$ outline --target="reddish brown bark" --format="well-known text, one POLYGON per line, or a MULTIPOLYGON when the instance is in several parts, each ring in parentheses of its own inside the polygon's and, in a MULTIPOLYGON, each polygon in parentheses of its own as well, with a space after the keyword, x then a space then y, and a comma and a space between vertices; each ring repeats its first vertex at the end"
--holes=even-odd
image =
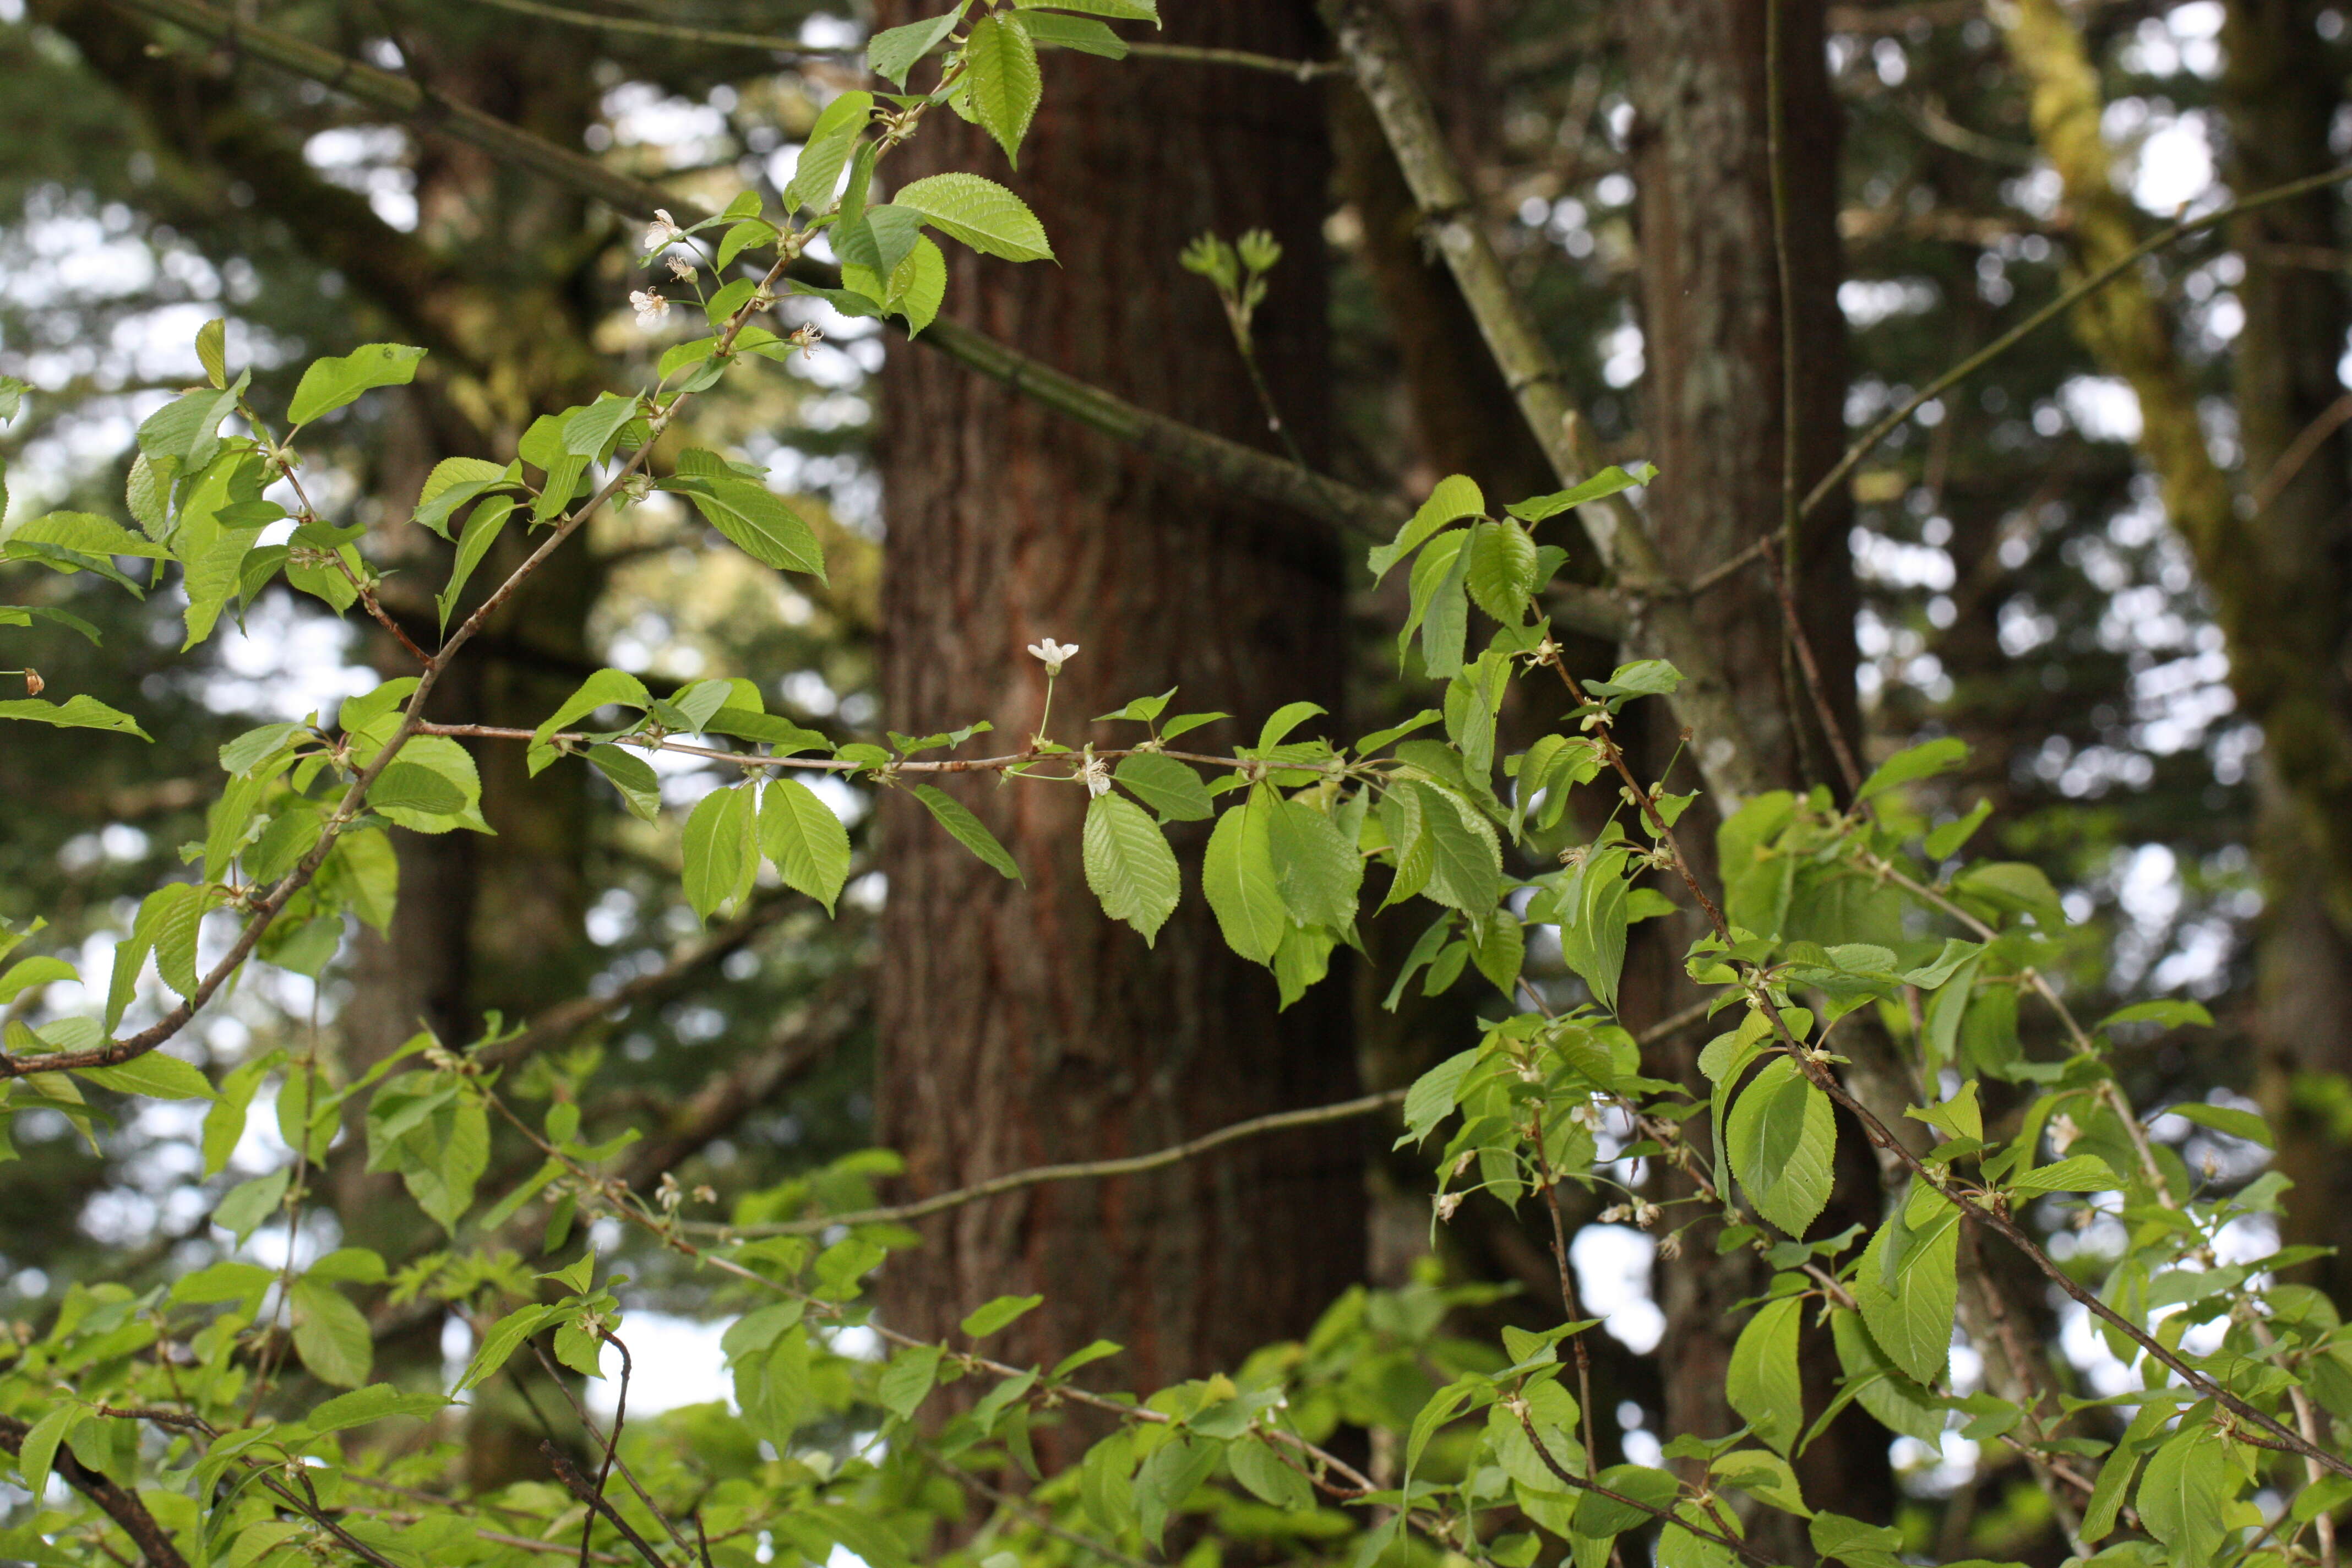
MULTIPOLYGON (((1628 9, 1622 21, 1636 121, 1633 151, 1639 205, 1643 444, 1662 475, 1649 493, 1648 519, 1671 573, 1688 581, 1729 560, 1781 527, 1786 405, 1770 174, 1765 7, 1752 0, 1670 0, 1628 9)), ((1838 110, 1824 74, 1822 6, 1811 0, 1790 0, 1782 7, 1789 256, 1795 321, 1799 490, 1833 464, 1843 442, 1844 325, 1835 300, 1840 267, 1835 219, 1838 110)), ((1734 574, 1695 602, 1695 614, 1738 700, 1770 783, 1795 788, 1835 778, 1814 705, 1792 660, 1769 571, 1759 563, 1734 574)), ((1745 1314, 1735 1304, 1760 1290, 1765 1270, 1748 1252, 1715 1256, 1715 1226, 1702 1222, 1686 1232, 1680 1258, 1663 1260, 1656 1278, 1664 1313, 1665 1430, 1718 1435, 1741 1424, 1724 1398, 1731 1344, 1745 1314)), ((1852 570, 1842 502, 1804 524, 1795 580, 1808 635, 1844 733, 1854 736, 1852 570)), ((1838 1509, 1873 1517, 1893 1501, 1883 1431, 1855 1412, 1809 1447, 1799 1468, 1809 1495, 1835 1498, 1838 1509)), ((1644 1006, 1668 1012, 1696 996, 1680 973, 1679 954, 1698 928, 1686 920, 1651 929, 1632 961, 1644 1006)), ((1825 1216, 1822 1230, 1876 1218, 1877 1176, 1852 1126, 1843 1129, 1841 1184, 1856 1212, 1825 1216)), ((1707 1034, 1697 1030, 1668 1041, 1649 1070, 1704 1087, 1695 1058, 1707 1034)), ((1809 1409, 1826 1405, 1835 1367, 1822 1336, 1811 1337, 1805 1364, 1809 1409)), ((1683 820, 1682 843, 1712 874, 1713 815, 1705 800, 1683 820)), ((1654 766, 1665 764, 1679 737, 1657 736, 1645 747, 1654 766)), ((1669 783, 1694 787, 1686 761, 1669 783)), ((1793 1535, 1774 1552, 1805 1550, 1793 1535)))
MULTIPOLYGON (((1181 686, 1173 710, 1225 710, 1234 721, 1197 733, 1204 744, 1246 741, 1274 707, 1301 698, 1338 709, 1346 643, 1338 542, 1296 520, 1229 500, 1088 435, 932 356, 904 353, 886 369, 884 678, 888 723, 915 733, 988 718, 1014 743, 1037 723, 1045 671, 1023 647, 1045 636, 1081 646, 1055 698, 1055 739, 1134 737, 1135 730, 1084 722, 1133 696, 1181 686)), ((1197 887, 1203 824, 1173 834, 1187 866, 1185 900, 1153 948, 1101 915, 1079 869, 1082 789, 969 783, 956 792, 991 824, 1025 869, 1024 887, 1003 880, 954 845, 906 795, 885 797, 882 860, 888 876, 880 1022, 880 1139, 907 1155, 908 1193, 931 1193, 1024 1165, 1145 1151, 1247 1115, 1345 1097, 1356 1082, 1344 984, 1327 984, 1282 1015, 1271 978, 1226 952, 1197 887)), ((1060 261, 1018 268, 959 252, 951 257, 949 310, 1034 354, 1155 409, 1239 438, 1271 445, 1210 289, 1174 263, 1192 235, 1270 227, 1287 248, 1260 319, 1261 354, 1287 424, 1310 454, 1324 445, 1323 115, 1313 90, 1253 72, 1048 56, 1045 105, 1013 172, 985 138, 943 116, 927 126, 892 177, 967 167, 1003 180, 1033 204, 1060 261)), ((1361 1270, 1363 1130, 1345 1128, 1246 1144, 1149 1177, 1045 1187, 945 1215, 884 1272, 885 1312, 908 1331, 936 1335, 998 1293, 1039 1291, 1048 1302, 993 1344, 1010 1360, 1046 1362, 1102 1334, 1130 1347, 1104 1372, 1130 1388, 1234 1364, 1255 1344, 1298 1332, 1361 1270)), ((1169 38, 1303 58, 1318 45, 1306 4, 1216 0, 1171 10, 1169 38)))

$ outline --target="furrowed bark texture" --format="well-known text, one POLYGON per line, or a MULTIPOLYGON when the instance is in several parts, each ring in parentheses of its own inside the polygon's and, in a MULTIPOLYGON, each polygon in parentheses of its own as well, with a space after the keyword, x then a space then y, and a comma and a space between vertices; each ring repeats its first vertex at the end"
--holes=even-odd
MULTIPOLYGON (((2347 921, 2342 824, 2327 815, 2346 781, 2345 718, 2352 707, 2344 658, 2352 630, 2352 453, 2336 405, 2346 394, 2336 365, 2352 318, 2343 278, 2296 255, 2338 246, 2340 196, 2329 189, 2248 216, 2231 237, 2247 269, 2236 294, 2246 313, 2233 361, 2246 472, 2260 509, 2239 523, 2242 550, 2268 585, 2267 658, 2292 664, 2294 679, 2313 688, 2314 704, 2274 710, 2265 722, 2265 752, 2256 772, 2256 847, 2267 902, 2258 939, 2256 1036, 2263 1053, 2262 1100, 2281 1133, 2280 1163, 2303 1197, 2290 1214, 2291 1240, 2336 1246, 2338 1255, 2314 1266, 2332 1295, 2352 1286, 2352 1176, 2324 1119, 2294 1104, 2297 1075, 2352 1068, 2352 921, 2347 921), (2334 783, 2326 795, 2307 787, 2313 773, 2334 783)), ((2225 16, 2223 96, 2233 189, 2247 194, 2331 167, 2330 128, 2344 101, 2335 57, 2318 45, 2313 0, 2234 0, 2225 16)))
MULTIPOLYGON (((1755 0, 1667 0, 1624 13, 1627 73, 1637 116, 1634 144, 1646 370, 1642 410, 1647 455, 1662 470, 1646 505, 1649 526, 1670 574, 1687 581, 1779 531, 1782 510, 1783 397, 1780 298, 1769 176, 1765 7, 1755 0)), ((1841 267, 1835 226, 1837 110, 1824 75, 1822 7, 1810 0, 1790 0, 1782 6, 1790 272, 1797 321, 1800 491, 1835 463, 1843 440, 1843 323, 1834 299, 1841 267)), ((1742 570, 1691 605, 1700 633, 1748 727, 1764 787, 1799 787, 1833 776, 1811 700, 1786 653, 1783 616, 1767 567, 1742 570)), ((1740 1300, 1760 1290, 1763 1272, 1746 1251, 1717 1258, 1712 1224, 1689 1230, 1680 1258, 1661 1259, 1656 1288, 1668 1321, 1663 1354, 1666 1431, 1718 1433, 1740 1425, 1723 1394, 1740 1300)), ((1853 737, 1853 587, 1843 499, 1805 524, 1795 590, 1844 733, 1853 737)), ((1854 1411, 1811 1446, 1798 1466, 1807 1491, 1868 1518, 1892 1501, 1883 1432, 1854 1411)), ((1679 955, 1699 931, 1696 912, 1645 925, 1629 954, 1628 995, 1643 997, 1638 1020, 1663 1016, 1696 997, 1680 973, 1679 955)), ((1824 1215, 1823 1229, 1877 1218, 1877 1175, 1853 1127, 1842 1129, 1839 1191, 1856 1212, 1824 1215)), ((1708 1034, 1696 1029, 1662 1045, 1647 1070, 1702 1086, 1695 1060, 1708 1034)), ((1705 797, 1682 822, 1679 839, 1712 880, 1714 810, 1705 797)), ((1835 1367, 1821 1335, 1808 1335, 1805 1371, 1809 1408, 1826 1405, 1835 1367)), ((1641 748, 1653 776, 1676 753, 1679 735, 1650 734, 1641 748)), ((1696 787, 1686 752, 1665 782, 1675 791, 1696 787)), ((1806 1551, 1794 1535, 1776 1552, 1806 1551)))
MULTIPOLYGON (((1236 716, 1202 739, 1246 740, 1282 701, 1305 698, 1338 709, 1346 642, 1339 543, 1329 533, 1154 467, 934 356, 899 352, 886 368, 884 682, 889 725, 916 733, 989 717, 1011 739, 1037 724, 1045 673, 1024 646, 1044 637, 1080 645, 1054 697, 1055 738, 1135 736, 1135 727, 1086 724, 1132 696, 1181 686, 1171 711, 1219 709, 1236 716)), ((1249 1115, 1347 1096, 1356 1079, 1344 982, 1327 984, 1279 1016, 1272 979, 1226 951, 1197 884, 1205 823, 1172 835, 1188 866, 1184 902, 1152 948, 1102 915, 1080 872, 1083 788, 953 780, 947 786, 989 822, 1025 870, 1025 887, 1002 879, 951 841, 907 793, 886 795, 878 1140, 908 1156, 905 1194, 920 1196, 1025 1165, 1145 1152, 1249 1115)), ((942 114, 889 167, 893 181, 960 167, 1002 178, 1034 205, 1060 261, 1015 268, 950 247, 950 310, 1029 353, 1152 408, 1262 447, 1270 442, 1210 288, 1174 263, 1189 237, 1268 226, 1287 250, 1259 318, 1259 349, 1286 423, 1312 458, 1323 447, 1324 300, 1318 230, 1328 154, 1315 91, 1243 71, 1138 69, 1063 53, 1047 57, 1045 104, 1013 172, 988 139, 942 114)), ((1042 1291, 1047 1303, 991 1345, 1000 1356, 1045 1363, 1100 1335, 1129 1347, 1102 1370, 1121 1388, 1232 1366, 1254 1345, 1300 1331, 1363 1267, 1363 1129, 1337 1126, 1261 1141, 1139 1178, 1043 1187, 941 1215, 883 1274, 885 1313, 909 1333, 947 1334, 971 1308, 1001 1293, 1042 1291)), ((1170 39, 1305 58, 1322 47, 1305 4, 1212 0, 1171 12, 1170 39)), ((881 7, 882 26, 912 15, 897 3, 881 7)))

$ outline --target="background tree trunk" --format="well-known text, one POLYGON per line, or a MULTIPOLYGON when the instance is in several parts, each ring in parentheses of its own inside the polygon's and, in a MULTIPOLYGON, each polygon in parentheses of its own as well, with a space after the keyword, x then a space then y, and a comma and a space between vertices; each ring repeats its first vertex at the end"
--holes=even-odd
MULTIPOLYGON (((1645 361, 1642 437, 1662 476, 1649 492, 1648 522, 1671 572, 1687 581, 1733 558, 1780 527, 1784 408, 1780 298, 1770 188, 1765 7, 1750 0, 1672 0, 1629 9, 1622 19, 1632 100, 1645 361)), ((1844 324, 1835 300, 1840 270, 1835 179, 1839 112, 1824 74, 1822 5, 1793 0, 1782 7, 1790 260, 1796 323, 1800 491, 1833 464, 1843 444, 1844 324)), ((1759 563, 1732 575, 1696 602, 1695 614, 1748 723, 1766 777, 1797 789, 1835 778, 1814 705, 1792 665, 1769 568, 1759 563)), ((1741 1425, 1724 1396, 1738 1301, 1759 1291, 1766 1271, 1745 1249, 1718 1258, 1711 1222, 1685 1232, 1680 1257, 1662 1258, 1655 1284, 1668 1322, 1663 1350, 1666 1431, 1723 1432, 1741 1425)), ((1805 523, 1795 590, 1841 728, 1854 739, 1853 575, 1843 500, 1805 523)), ((1853 1410, 1808 1449, 1799 1468, 1809 1496, 1836 1497, 1838 1509, 1870 1515, 1893 1503, 1884 1431, 1853 1410)), ((1696 996, 1680 973, 1680 955, 1700 930, 1696 910, 1644 926, 1628 956, 1628 1014, 1637 1024, 1669 1014, 1696 996)), ((1705 1031, 1686 1031, 1661 1046, 1648 1071, 1694 1083, 1705 1031)), ((1712 882, 1714 812, 1705 799, 1682 822, 1679 840, 1712 882)), ((1807 1337, 1807 1407, 1825 1405, 1835 1363, 1820 1334, 1807 1337)), ((1853 1169, 1840 1192, 1874 1194, 1877 1181, 1855 1128, 1844 1127, 1839 1142, 1853 1169)), ((1679 735, 1651 735, 1643 749, 1654 772, 1676 753, 1679 735)), ((1667 777, 1671 788, 1693 787, 1687 758, 1667 777)), ((1825 1215, 1824 1229, 1878 1215, 1825 1215)), ((1775 1552, 1805 1551, 1793 1534, 1775 1552)))
MULTIPOLYGON (((1134 727, 1085 724, 1133 695, 1182 688, 1171 710, 1225 710, 1234 720, 1198 732, 1205 744, 1244 741, 1286 700, 1339 706, 1347 649, 1339 548, 1329 536, 1152 467, 929 354, 900 353, 885 370, 884 691, 890 725, 917 733, 990 717, 1014 746, 1036 725, 1045 680, 1024 645, 1046 636, 1081 646, 1055 694, 1055 737, 1135 740, 1134 727)), ((1197 886, 1203 823, 1173 835, 1189 868, 1184 902, 1152 950, 1101 915, 1079 871, 1082 789, 997 791, 976 783, 956 790, 1003 838, 1027 876, 1018 887, 971 859, 904 793, 885 795, 878 1141, 906 1153, 909 1193, 933 1193, 1023 1165, 1142 1152, 1252 1114, 1346 1097, 1357 1081, 1344 984, 1326 984, 1280 1016, 1271 978, 1227 952, 1197 886)), ((1248 72, 1100 62, 1050 55, 1047 100, 1012 174, 985 137, 940 115, 889 172, 900 183, 937 168, 982 168, 1019 190, 1047 226, 1060 263, 1014 268, 950 247, 950 308, 1050 363, 1173 416, 1262 445, 1269 439, 1210 287, 1175 264, 1192 235, 1269 227, 1287 250, 1260 318, 1259 348, 1286 424, 1311 455, 1325 446, 1324 116, 1311 90, 1248 72)), ((1119 1385, 1141 1387, 1234 1363, 1255 1344, 1300 1332, 1363 1268, 1363 1129, 1345 1127, 1251 1143, 1142 1179, 1045 1187, 943 1215, 884 1271, 885 1312, 909 1333, 940 1335, 992 1296, 1037 1290, 1048 1302, 995 1343, 1012 1360, 1048 1362, 1100 1334, 1129 1347, 1103 1371, 1119 1385)), ((1305 58, 1318 43, 1306 4, 1213 0, 1172 12, 1170 38, 1305 58)))
MULTIPOLYGON (((2324 1287, 2339 1296, 2352 1279, 2352 1173, 2325 1117, 2294 1104, 2297 1076, 2352 1070, 2352 910, 2328 841, 2345 831, 2308 783, 2314 769, 2346 783, 2329 759, 2327 725, 2352 715, 2344 657, 2352 630, 2352 456, 2335 404, 2347 394, 2336 367, 2352 323, 2352 307, 2340 275, 2312 268, 2294 252, 2337 247, 2341 195, 2330 188, 2246 216, 2231 233, 2246 271, 2237 293, 2245 313, 2233 365, 2248 488, 2242 548, 2272 585, 2273 613, 2263 623, 2269 658, 2290 659, 2326 691, 2323 709, 2269 718, 2256 776, 2256 852, 2266 896, 2256 955, 2255 1034, 2263 1053, 2262 1099, 2282 1133, 2280 1165, 2297 1184, 2291 1240, 2337 1247, 2338 1256, 2315 1265, 2324 1287)), ((2332 167, 2329 131, 2343 102, 2340 76, 2315 30, 2321 6, 2305 0, 2233 0, 2226 15, 2224 93, 2233 189, 2247 195, 2332 167)))

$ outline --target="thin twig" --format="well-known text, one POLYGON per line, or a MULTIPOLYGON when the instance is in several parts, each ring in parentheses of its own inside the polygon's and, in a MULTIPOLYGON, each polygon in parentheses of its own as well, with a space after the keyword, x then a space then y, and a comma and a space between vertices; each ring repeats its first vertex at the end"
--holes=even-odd
POLYGON ((1045 1184, 1134 1174, 1180 1163, 1229 1143, 1279 1131, 1357 1119, 1402 1103, 1409 1091, 1401 1088, 1329 1105, 1269 1114, 1226 1126, 1187 1142, 1145 1154, 1024 1169, 911 1203, 767 1224, 736 1226, 709 1222, 688 1222, 693 1230, 738 1237, 818 1234, 836 1226, 906 1222, 1008 1193, 1045 1184))
POLYGON ((1668 1524, 1725 1547, 1760 1568, 1771 1568, 1772 1560, 1734 1536, 1686 1520, 1671 1511, 1612 1489, 1594 1480, 1570 1472, 1551 1454, 1539 1436, 1525 1401, 1517 1401, 1513 1412, 1539 1458, 1555 1476, 1568 1485, 1648 1514, 1668 1524))
POLYGON ((2006 353, 2012 347, 2124 274, 2146 258, 2185 238, 2225 224, 2237 216, 2352 179, 2350 164, 2272 188, 2170 226, 2116 259, 2076 282, 2008 331, 1933 379, 1866 431, 1804 498, 1800 511, 1810 517, 1871 452, 1921 408, 2006 353))
MULTIPOLYGON (((662 1510, 657 1507, 625 1461, 617 1459, 618 1413, 614 1436, 605 1442, 605 1478, 615 1468, 640 1502, 683 1551, 685 1544, 682 1535, 662 1510)), ((572 1409, 584 1432, 593 1441, 598 1438, 597 1429, 583 1401, 572 1391, 543 1347, 534 1340, 530 1342, 531 1350, 554 1385, 572 1409)), ((604 1478, 600 1478, 596 1492, 602 1497, 604 1478)), ((514 1380, 519 1389, 523 1384, 519 1375, 514 1380)))
POLYGON ((1025 1500, 994 1486, 952 1461, 930 1444, 919 1442, 916 1446, 927 1462, 974 1493, 994 1502, 1044 1533, 1077 1547, 1120 1568, 1155 1568, 1151 1564, 1086 1535, 1064 1528, 1025 1500))
POLYGON ((595 1519, 601 1516, 642 1556, 650 1568, 669 1568, 655 1548, 646 1542, 589 1483, 569 1458, 551 1441, 541 1441, 541 1450, 560 1481, 587 1508, 589 1517, 583 1528, 592 1528, 595 1519))
POLYGON ((2250 510, 2254 518, 2263 515, 2326 442, 2346 422, 2352 419, 2352 392, 2347 392, 2334 401, 2305 427, 2280 455, 2249 495, 2250 510))
MULTIPOLYGON (((1786 642, 1801 671, 1811 701, 1851 797, 1859 793, 1864 780, 1854 753, 1848 742, 1801 616, 1792 584, 1795 558, 1787 552, 1788 540, 1784 535, 1778 556, 1770 547, 1765 552, 1784 622, 1786 642)), ((1791 714, 1792 728, 1801 733, 1801 719, 1791 714)))

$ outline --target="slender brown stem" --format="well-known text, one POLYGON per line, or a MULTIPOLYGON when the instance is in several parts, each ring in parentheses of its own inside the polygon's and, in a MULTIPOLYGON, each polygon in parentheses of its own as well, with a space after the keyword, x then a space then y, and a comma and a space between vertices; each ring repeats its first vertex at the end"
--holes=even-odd
POLYGON ((1155 1568, 1151 1564, 1088 1536, 1064 1528, 1025 1500, 997 1487, 950 1459, 930 1444, 919 1442, 916 1446, 928 1463, 975 1494, 1001 1507, 1041 1532, 1066 1542, 1119 1568, 1155 1568))
POLYGON ((603 1517, 644 1560, 652 1568, 669 1568, 659 1554, 583 1477, 569 1458, 551 1441, 542 1440, 541 1447, 556 1477, 586 1507, 589 1517, 583 1529, 592 1527, 595 1518, 603 1517))
POLYGON ((1523 1401, 1516 1403, 1513 1412, 1539 1458, 1554 1476, 1573 1489, 1589 1491, 1626 1507, 1635 1509, 1670 1525, 1722 1546, 1761 1568, 1772 1568, 1771 1559, 1728 1532, 1714 1530, 1567 1470, 1544 1444, 1523 1401))
MULTIPOLYGON (((1552 1228, 1552 1249, 1559 1277, 1563 1310, 1569 1322, 1581 1321, 1582 1314, 1576 1293, 1564 1220, 1558 1194, 1556 1179, 1543 1188, 1552 1228)), ((1595 1422, 1591 1400, 1590 1355, 1582 1329, 1570 1334, 1575 1362, 1588 1477, 1598 1474, 1598 1452, 1595 1422)))
POLYGON ((1797 559, 1790 538, 1784 535, 1777 558, 1770 547, 1764 551, 1782 614, 1788 643, 1801 670, 1817 719, 1831 747, 1850 797, 1859 793, 1864 778, 1846 737, 1801 615, 1791 583, 1797 559))
POLYGON ((901 1223, 1039 1184, 1133 1174, 1179 1163, 1235 1142, 1285 1131, 1358 1119, 1402 1103, 1408 1091, 1396 1089, 1331 1105, 1270 1114, 1235 1123, 1187 1142, 1145 1154, 1024 1169, 908 1204, 744 1226, 693 1223, 691 1228, 737 1237, 818 1234, 841 1226, 901 1223))
POLYGON ((1804 498, 1800 510, 1808 516, 1827 500, 1865 458, 1919 409, 2005 354, 2019 342, 2136 267, 2141 260, 2185 238, 2228 223, 2240 216, 2352 179, 2352 165, 2346 165, 2264 191, 2173 225, 2071 286, 2008 331, 1932 380, 1867 430, 1804 498))

